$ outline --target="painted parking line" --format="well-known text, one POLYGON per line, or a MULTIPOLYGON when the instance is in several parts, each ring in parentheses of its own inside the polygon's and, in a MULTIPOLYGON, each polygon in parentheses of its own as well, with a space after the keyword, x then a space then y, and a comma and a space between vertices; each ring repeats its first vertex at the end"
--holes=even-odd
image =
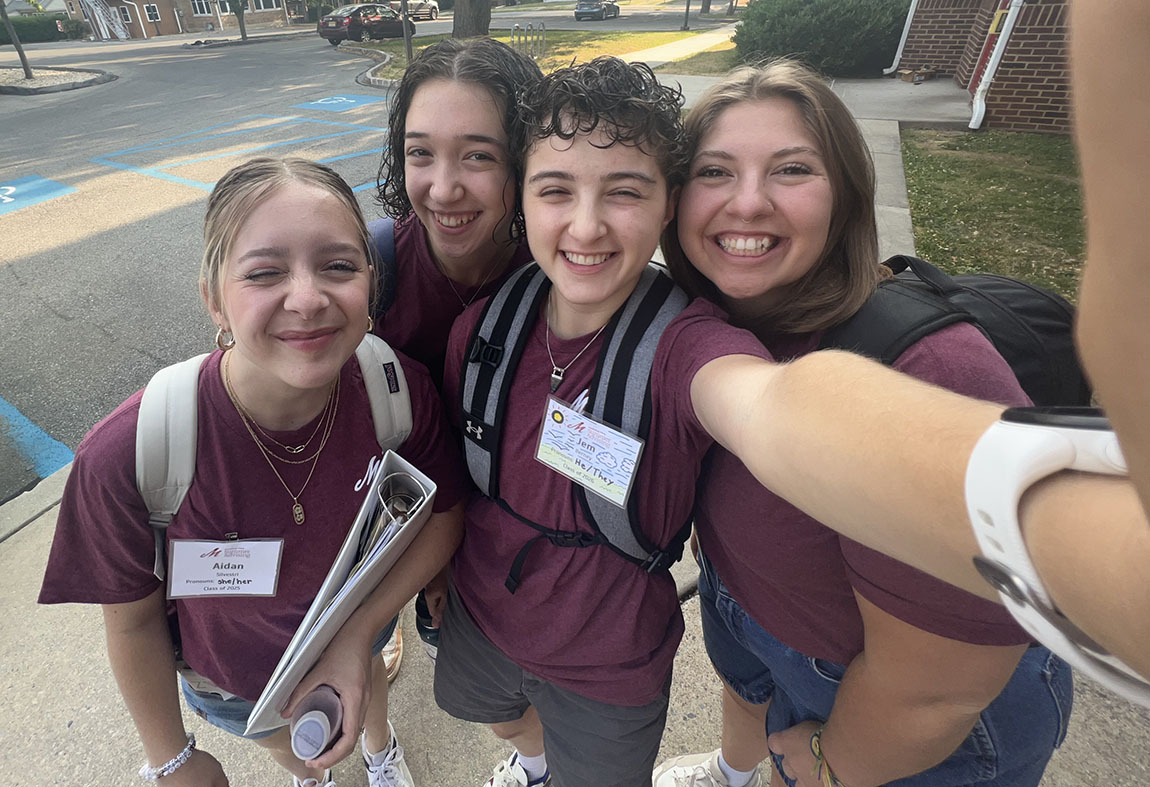
POLYGON ((46 433, 5 400, 0 397, 0 427, 15 446, 16 450, 31 464, 34 472, 43 479, 71 462, 74 457, 72 451, 46 433))
MULTIPOLYGON (((290 154, 293 147, 301 148, 345 137, 352 141, 357 135, 386 133, 388 128, 295 116, 251 115, 233 121, 123 149, 91 160, 94 163, 208 191, 214 187, 215 181, 199 179, 174 172, 179 168, 230 158, 243 158, 255 153, 290 154)), ((323 163, 370 155, 378 155, 383 151, 377 144, 365 149, 317 159, 323 163)), ((352 187, 358 192, 374 187, 376 182, 370 181, 352 187)), ((383 100, 365 96, 359 105, 383 100)))
POLYGON ((293 105, 294 108, 334 112, 342 112, 386 100, 384 97, 350 94, 342 94, 321 99, 311 102, 293 105))
POLYGON ((74 187, 38 176, 32 175, 0 183, 0 215, 2 215, 77 191, 74 187))

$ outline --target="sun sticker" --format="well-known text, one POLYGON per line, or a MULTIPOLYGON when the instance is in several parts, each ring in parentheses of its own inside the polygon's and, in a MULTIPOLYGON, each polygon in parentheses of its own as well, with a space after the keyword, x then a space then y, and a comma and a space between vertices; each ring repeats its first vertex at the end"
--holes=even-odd
POLYGON ((562 413, 558 410, 554 410, 551 415, 552 420, 560 424, 564 422, 564 417, 562 413))

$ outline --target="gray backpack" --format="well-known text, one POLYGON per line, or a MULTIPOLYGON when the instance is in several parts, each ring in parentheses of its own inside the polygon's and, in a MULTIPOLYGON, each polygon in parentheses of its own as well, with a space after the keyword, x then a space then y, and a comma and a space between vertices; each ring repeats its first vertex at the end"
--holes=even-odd
MULTIPOLYGON (((149 521, 155 537, 154 575, 163 582, 166 574, 166 531, 191 486, 195 472, 198 410, 197 400, 200 369, 207 353, 159 370, 145 388, 140 404, 135 446, 137 487, 149 511, 149 521)), ((384 451, 397 449, 410 434, 412 427, 410 394, 402 368, 393 350, 382 339, 368 333, 356 350, 370 403, 377 441, 384 451)))

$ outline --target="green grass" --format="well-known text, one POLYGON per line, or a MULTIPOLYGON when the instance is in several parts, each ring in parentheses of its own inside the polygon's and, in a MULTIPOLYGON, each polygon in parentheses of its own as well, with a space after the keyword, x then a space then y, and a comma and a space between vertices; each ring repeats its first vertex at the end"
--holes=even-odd
POLYGON ((902 132, 902 147, 917 254, 953 273, 990 272, 1026 280, 1074 300, 1084 255, 1084 236, 1078 174, 1072 140, 1068 137, 996 131, 974 133, 909 130, 902 132))
POLYGON ((706 75, 721 76, 739 64, 738 55, 733 41, 728 41, 684 59, 663 64, 654 70, 658 72, 683 75, 706 75))
MULTIPOLYGON (((575 57, 580 62, 586 62, 599 55, 622 55, 676 41, 697 34, 692 32, 656 32, 625 34, 609 31, 547 31, 545 57, 538 63, 545 73, 570 64, 575 57)), ((386 67, 376 70, 374 76, 387 79, 399 79, 405 69, 404 44, 400 38, 354 45, 376 49, 390 53, 393 57, 386 67)), ((413 39, 413 52, 417 53, 448 35, 431 36, 419 36, 413 39)), ((491 37, 506 43, 511 41, 511 31, 494 31, 491 37)))

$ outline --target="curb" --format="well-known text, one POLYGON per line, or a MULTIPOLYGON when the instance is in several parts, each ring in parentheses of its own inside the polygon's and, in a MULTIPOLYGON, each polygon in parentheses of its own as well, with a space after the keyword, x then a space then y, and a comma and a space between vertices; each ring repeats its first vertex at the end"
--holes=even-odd
POLYGON ((369 58, 377 62, 355 77, 355 82, 363 86, 386 90, 393 89, 397 85, 398 80, 375 77, 372 73, 377 69, 382 68, 390 63, 392 59, 392 54, 377 50, 354 46, 345 46, 342 41, 336 50, 369 58))
POLYGON ((72 464, 70 463, 39 482, 31 489, 0 505, 0 544, 59 504, 72 464))
POLYGON ((75 82, 64 83, 37 88, 23 87, 16 85, 0 85, 0 94, 21 95, 32 95, 62 92, 106 83, 118 79, 117 75, 95 69, 69 68, 38 68, 33 70, 42 71, 87 73, 97 75, 94 77, 75 82))
POLYGON ((300 38, 315 34, 315 30, 308 30, 280 34, 260 35, 252 36, 245 40, 232 38, 220 39, 206 39, 183 43, 181 48, 190 49, 202 49, 226 46, 245 45, 267 41, 300 38))

